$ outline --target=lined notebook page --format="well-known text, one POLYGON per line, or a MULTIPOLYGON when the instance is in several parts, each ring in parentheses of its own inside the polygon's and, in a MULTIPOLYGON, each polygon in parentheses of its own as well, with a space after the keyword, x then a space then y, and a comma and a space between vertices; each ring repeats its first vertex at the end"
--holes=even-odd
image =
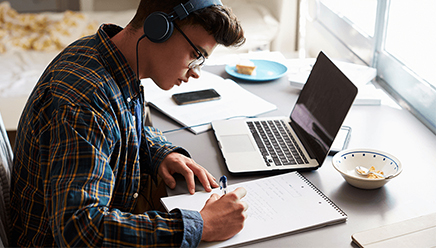
MULTIPOLYGON (((248 216, 242 231, 229 240, 221 242, 201 242, 200 247, 221 247, 259 240, 265 238, 278 235, 342 222, 347 219, 347 215, 326 196, 320 191, 307 179, 297 172, 283 174, 246 182, 228 186, 228 192, 240 187, 244 187, 247 191, 247 195, 242 199, 248 203, 249 207, 247 212, 248 216)), ((212 193, 216 193, 221 194, 220 189, 214 189, 211 193, 203 192, 198 192, 193 195, 188 194, 162 198, 161 200, 164 206, 169 210, 176 208, 201 211, 205 203, 212 193)))

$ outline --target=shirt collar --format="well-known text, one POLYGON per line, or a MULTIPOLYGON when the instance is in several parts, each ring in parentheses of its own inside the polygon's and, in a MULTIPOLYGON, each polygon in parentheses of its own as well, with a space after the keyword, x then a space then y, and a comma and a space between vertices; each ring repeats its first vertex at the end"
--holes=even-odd
POLYGON ((112 37, 122 30, 122 28, 116 25, 110 24, 104 24, 100 26, 96 35, 96 38, 100 41, 97 49, 104 59, 105 66, 112 76, 120 88, 122 92, 124 98, 128 103, 135 98, 139 97, 140 91, 140 82, 137 78, 136 75, 128 63, 126 59, 122 53, 110 39, 112 37))

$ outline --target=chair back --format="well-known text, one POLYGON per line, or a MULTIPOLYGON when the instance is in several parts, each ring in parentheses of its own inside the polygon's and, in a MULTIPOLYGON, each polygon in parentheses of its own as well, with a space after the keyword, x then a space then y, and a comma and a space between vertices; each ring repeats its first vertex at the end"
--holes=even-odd
POLYGON ((0 247, 2 246, 6 247, 9 246, 8 237, 11 223, 10 222, 10 191, 11 175, 13 155, 9 140, 2 118, 0 113, 0 247))

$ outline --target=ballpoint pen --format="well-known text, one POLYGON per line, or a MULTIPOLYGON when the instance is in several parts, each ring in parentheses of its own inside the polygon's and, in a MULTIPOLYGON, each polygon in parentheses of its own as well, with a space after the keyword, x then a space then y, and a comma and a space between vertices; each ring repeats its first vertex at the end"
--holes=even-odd
POLYGON ((224 174, 220 179, 220 188, 222 191, 222 192, 224 196, 227 192, 227 178, 224 174))

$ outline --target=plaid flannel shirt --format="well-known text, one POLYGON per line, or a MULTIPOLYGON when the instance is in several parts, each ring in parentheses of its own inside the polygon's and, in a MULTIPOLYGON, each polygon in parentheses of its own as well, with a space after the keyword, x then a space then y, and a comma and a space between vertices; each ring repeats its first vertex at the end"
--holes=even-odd
POLYGON ((125 58, 109 39, 122 29, 114 25, 102 25, 96 34, 80 39, 69 46, 57 56, 42 75, 31 95, 21 117, 18 129, 13 170, 11 195, 12 245, 23 246, 74 246, 91 247, 104 246, 197 246, 201 238, 203 224, 200 213, 194 211, 176 210, 169 213, 150 211, 143 214, 133 214, 141 184, 141 173, 146 173, 155 178, 159 164, 168 153, 175 151, 189 155, 184 149, 171 145, 156 128, 141 126, 141 118, 144 119, 144 101, 140 84, 125 58))

